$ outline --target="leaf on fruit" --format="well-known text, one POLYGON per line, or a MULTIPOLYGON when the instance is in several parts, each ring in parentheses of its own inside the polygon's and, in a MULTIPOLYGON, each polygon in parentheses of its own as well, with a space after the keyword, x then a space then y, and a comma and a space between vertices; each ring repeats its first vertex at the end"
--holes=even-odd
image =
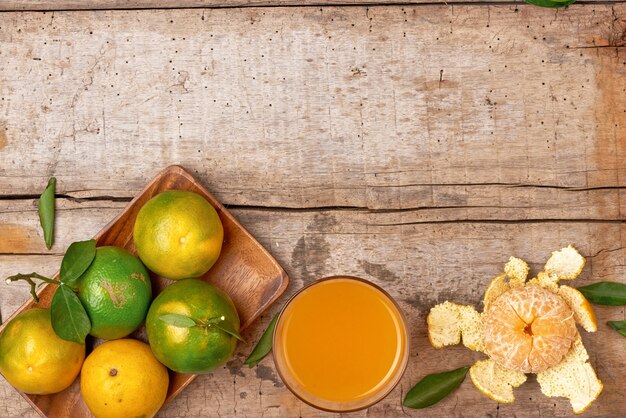
POLYGON ((66 284, 71 285, 75 284, 78 278, 88 269, 96 255, 96 241, 92 239, 93 240, 74 242, 69 246, 63 258, 60 271, 60 281, 66 284))
POLYGON ((216 320, 209 322, 209 326, 214 326, 223 331, 243 342, 245 342, 241 336, 238 331, 230 322, 225 320, 225 317, 222 316, 216 320))
POLYGON ((65 285, 60 285, 57 289, 52 299, 50 308, 51 310, 51 320, 52 326, 56 334, 62 339, 79 343, 84 343, 85 339, 91 328, 91 324, 88 316, 80 300, 74 291, 65 285))
POLYGON ((181 328, 189 328, 193 327, 197 325, 196 321, 192 318, 187 316, 173 313, 168 314, 160 315, 159 319, 164 322, 170 325, 181 328))

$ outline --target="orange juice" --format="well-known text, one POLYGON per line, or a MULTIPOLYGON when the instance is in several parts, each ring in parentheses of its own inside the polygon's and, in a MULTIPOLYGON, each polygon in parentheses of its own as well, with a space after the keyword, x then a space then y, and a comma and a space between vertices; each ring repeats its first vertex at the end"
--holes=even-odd
POLYGON ((391 298, 381 289, 365 280, 347 277, 335 277, 318 281, 302 290, 291 299, 282 312, 277 323, 274 338, 274 355, 277 369, 287 386, 300 398, 316 407, 336 411, 347 411, 366 407, 378 401, 391 391, 403 373, 408 357, 408 342, 406 327, 402 314, 391 298))

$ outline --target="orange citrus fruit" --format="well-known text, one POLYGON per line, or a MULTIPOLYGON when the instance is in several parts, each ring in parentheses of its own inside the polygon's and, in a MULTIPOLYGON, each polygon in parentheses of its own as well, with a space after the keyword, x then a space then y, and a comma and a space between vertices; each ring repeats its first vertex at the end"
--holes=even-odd
POLYGON ((181 373, 206 373, 227 361, 233 355, 237 342, 235 337, 216 326, 202 326, 182 327, 173 325, 161 319, 165 315, 174 314, 190 318, 198 324, 209 324, 213 321, 223 321, 233 329, 239 331, 240 321, 235 307, 229 296, 211 284, 197 279, 186 279, 169 285, 156 297, 151 306, 146 319, 146 329, 150 345, 157 359, 171 369, 181 373))
POLYGON ((223 227, 216 210, 201 196, 193 192, 178 190, 171 190, 159 194, 148 201, 139 212, 134 227, 134 241, 139 256, 149 269, 163 277, 175 280, 198 277, 207 272, 217 260, 221 251, 223 239, 223 227))
POLYGON ((92 263, 85 273, 79 278, 78 287, 78 295, 86 310, 92 325, 90 334, 96 337, 106 339, 113 339, 125 337, 139 327, 145 318, 152 296, 151 282, 148 272, 138 258, 122 248, 110 246, 97 248, 95 257, 92 263))
POLYGON ((82 396, 89 409, 96 418, 153 417, 163 404, 167 394, 169 379, 167 370, 162 364, 158 362, 147 344, 133 339, 121 339, 112 341, 108 341, 95 348, 85 361, 82 369, 80 386, 82 396))
POLYGON ((19 314, 7 324, 0 337, 0 371, 11 385, 26 393, 40 395, 59 392, 71 385, 79 373, 85 357, 85 345, 67 341, 57 336, 52 328, 49 309, 32 308, 19 314))
POLYGON ((538 373, 560 363, 571 347, 573 342, 578 335, 572 310, 561 297, 537 285, 531 285, 523 287, 515 287, 503 293, 491 304, 485 313, 483 329, 486 350, 489 356, 506 368, 527 373, 538 373))

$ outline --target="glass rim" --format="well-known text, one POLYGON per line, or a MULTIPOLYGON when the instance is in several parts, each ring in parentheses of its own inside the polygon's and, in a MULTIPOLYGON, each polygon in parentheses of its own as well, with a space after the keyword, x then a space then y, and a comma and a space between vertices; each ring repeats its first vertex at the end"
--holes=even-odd
MULTIPOLYGON (((301 288, 290 297, 281 309, 278 315, 272 337, 272 346, 277 348, 276 337, 280 322, 286 309, 293 301, 296 297, 309 288, 316 285, 324 282, 342 279, 353 280, 368 285, 378 291, 389 300, 397 312, 399 321, 405 338, 403 354, 401 354, 400 364, 397 366, 393 375, 385 385, 371 396, 360 400, 345 402, 347 408, 333 408, 329 406, 317 404, 310 400, 306 399, 294 389, 291 385, 285 378, 277 361, 276 350, 272 349, 272 356, 276 370, 281 380, 293 395, 308 405, 323 411, 340 413, 347 412, 353 412, 369 408, 384 399, 393 391, 400 381, 406 370, 410 353, 410 336, 405 316, 395 299, 386 291, 378 285, 368 280, 359 277, 347 275, 334 275, 321 278, 314 281, 301 288)), ((332 401, 325 401, 330 404, 342 404, 342 402, 332 401)))

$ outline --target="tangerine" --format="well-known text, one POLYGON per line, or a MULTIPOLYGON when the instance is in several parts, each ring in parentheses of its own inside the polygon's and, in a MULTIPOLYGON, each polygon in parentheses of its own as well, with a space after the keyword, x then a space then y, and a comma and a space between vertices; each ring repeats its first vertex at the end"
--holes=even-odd
POLYGON ((225 362, 233 355, 237 342, 234 336, 215 326, 201 326, 216 320, 225 321, 232 330, 239 331, 240 321, 235 306, 228 295, 213 285, 198 279, 185 279, 167 286, 153 301, 146 319, 146 328, 150 346, 158 360, 176 372, 197 374, 206 373, 225 362), (162 317, 169 314, 174 314, 190 318, 199 326, 181 327, 164 321, 162 317))
POLYGON ((80 372, 85 356, 85 345, 64 340, 57 336, 52 327, 49 309, 37 308, 31 308, 19 314, 8 323, 0 336, 0 371, 11 385, 28 394, 41 395, 59 392, 70 386, 80 372))
POLYGON ((561 297, 537 285, 529 285, 512 288, 503 293, 490 305, 485 313, 483 331, 486 351, 490 357, 506 368, 527 373, 538 373, 560 363, 571 347, 573 342, 578 335, 572 310, 561 297))
POLYGON ((144 320, 152 298, 152 290, 149 274, 139 259, 124 249, 111 246, 105 246, 97 248, 95 257, 92 263, 79 279, 78 284, 78 295, 91 321, 91 329, 90 334, 96 337, 110 340, 125 337, 138 328, 144 320))
POLYGON ((213 266, 220 254, 224 235, 222 223, 216 210, 204 197, 192 192, 180 190, 170 190, 159 194, 148 201, 139 211, 134 227, 133 235, 138 254, 141 259, 150 270, 165 278, 176 280, 201 276, 213 266))
POLYGON ((95 348, 85 361, 81 373, 81 394, 90 411, 97 418, 153 417, 164 403, 167 394, 169 379, 166 367, 157 361, 147 344, 133 339, 121 339, 112 341, 108 341, 95 348))

